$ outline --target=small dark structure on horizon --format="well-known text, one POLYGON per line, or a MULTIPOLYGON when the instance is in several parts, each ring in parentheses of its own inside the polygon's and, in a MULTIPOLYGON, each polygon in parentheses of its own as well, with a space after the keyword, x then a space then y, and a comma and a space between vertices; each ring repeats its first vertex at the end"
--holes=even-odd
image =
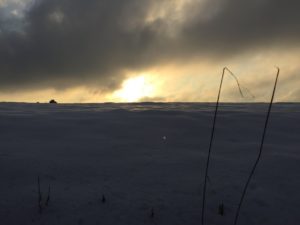
POLYGON ((57 104, 57 102, 53 99, 48 102, 51 104, 57 104))

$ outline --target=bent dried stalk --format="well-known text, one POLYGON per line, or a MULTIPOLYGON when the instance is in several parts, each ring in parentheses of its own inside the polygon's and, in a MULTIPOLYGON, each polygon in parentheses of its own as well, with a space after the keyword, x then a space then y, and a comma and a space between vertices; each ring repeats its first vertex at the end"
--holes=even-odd
POLYGON ((265 123, 263 132, 262 137, 259 153, 251 171, 249 176, 247 180, 244 188, 242 194, 237 210, 235 217, 234 224, 235 225, 237 224, 238 219, 240 212, 241 207, 248 188, 248 186, 253 176, 260 159, 262 154, 264 143, 266 133, 268 125, 270 115, 272 107, 275 94, 280 70, 277 66, 277 73, 273 90, 271 100, 269 104, 268 110, 265 123))

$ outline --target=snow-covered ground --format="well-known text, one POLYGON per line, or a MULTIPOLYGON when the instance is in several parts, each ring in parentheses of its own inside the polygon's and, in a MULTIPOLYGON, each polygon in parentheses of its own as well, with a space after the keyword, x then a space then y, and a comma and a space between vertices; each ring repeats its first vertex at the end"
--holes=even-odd
MULTIPOLYGON (((135 225, 150 224, 173 225, 201 225, 202 186, 204 178, 204 165, 207 153, 212 122, 214 104, 81 104, 30 104, 0 103, 0 225, 50 224, 73 225, 95 224, 102 225, 135 225), (38 196, 37 179, 40 175, 43 201, 46 200, 49 183, 51 190, 49 206, 38 212, 38 196), (106 202, 101 202, 104 194, 106 202)), ((244 201, 238 224, 273 225, 300 224, 300 104, 275 104, 272 111, 263 154, 244 201)), ((221 104, 209 173, 209 180, 207 193, 206 224, 233 224, 234 216, 243 187, 258 152, 267 108, 267 104, 221 104), (218 215, 218 207, 221 202, 225 207, 225 216, 218 215)))

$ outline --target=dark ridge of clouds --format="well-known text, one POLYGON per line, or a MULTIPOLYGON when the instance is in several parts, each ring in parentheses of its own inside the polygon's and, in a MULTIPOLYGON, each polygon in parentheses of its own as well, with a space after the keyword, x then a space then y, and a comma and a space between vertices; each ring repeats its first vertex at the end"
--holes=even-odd
POLYGON ((141 51, 146 48, 148 42, 152 42, 152 32, 147 30, 152 28, 138 27, 130 31, 126 30, 126 22, 141 17, 147 9, 149 1, 134 0, 128 1, 104 1, 92 0, 88 1, 76 0, 44 0, 37 3, 26 16, 27 25, 24 29, 24 33, 11 32, 2 34, 0 38, 1 53, 0 54, 1 66, 0 70, 2 87, 20 84, 32 86, 49 85, 57 86, 57 84, 68 86, 91 81, 98 80, 99 84, 103 84, 103 88, 114 88, 118 83, 118 77, 114 77, 128 66, 139 65, 138 60, 143 57, 141 51))
POLYGON ((185 5, 182 9, 182 21, 179 22, 172 18, 172 1, 160 0, 87 0, 40 0, 35 2, 31 9, 25 12, 24 18, 8 19, 4 9, 0 9, 0 86, 2 90, 13 90, 17 88, 40 88, 45 87, 64 88, 82 84, 91 84, 108 91, 117 88, 123 77, 124 70, 137 70, 182 59, 188 60, 189 58, 200 57, 223 58, 237 55, 242 52, 266 46, 273 47, 278 45, 285 46, 299 45, 300 23, 300 2, 295 0, 254 0, 250 1, 230 0, 195 0, 185 5), (151 9, 157 10, 161 7, 171 8, 166 16, 159 17, 146 24, 145 19, 151 9), (21 29, 16 25, 22 23, 21 29))
POLYGON ((190 39, 191 46, 198 44, 205 46, 214 51, 221 53, 222 49, 225 55, 231 52, 236 53, 254 47, 254 48, 265 46, 271 47, 274 45, 289 46, 293 44, 299 45, 298 41, 300 32, 300 17, 299 13, 300 7, 300 2, 296 0, 289 0, 285 1, 277 0, 253 0, 249 1, 231 0, 226 0, 222 1, 216 0, 211 0, 206 3, 204 7, 216 11, 212 17, 206 20, 201 18, 201 14, 196 14, 183 29, 184 33, 191 34, 188 38, 190 39))

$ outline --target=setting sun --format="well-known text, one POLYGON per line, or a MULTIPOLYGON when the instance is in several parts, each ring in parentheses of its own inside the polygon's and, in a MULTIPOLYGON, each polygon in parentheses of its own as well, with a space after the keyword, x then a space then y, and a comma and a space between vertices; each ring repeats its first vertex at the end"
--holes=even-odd
POLYGON ((122 101, 129 102, 133 102, 138 101, 143 98, 145 97, 149 97, 154 91, 153 85, 147 80, 145 76, 141 75, 141 76, 130 78, 129 79, 124 81, 121 89, 115 92, 115 96, 122 101))

